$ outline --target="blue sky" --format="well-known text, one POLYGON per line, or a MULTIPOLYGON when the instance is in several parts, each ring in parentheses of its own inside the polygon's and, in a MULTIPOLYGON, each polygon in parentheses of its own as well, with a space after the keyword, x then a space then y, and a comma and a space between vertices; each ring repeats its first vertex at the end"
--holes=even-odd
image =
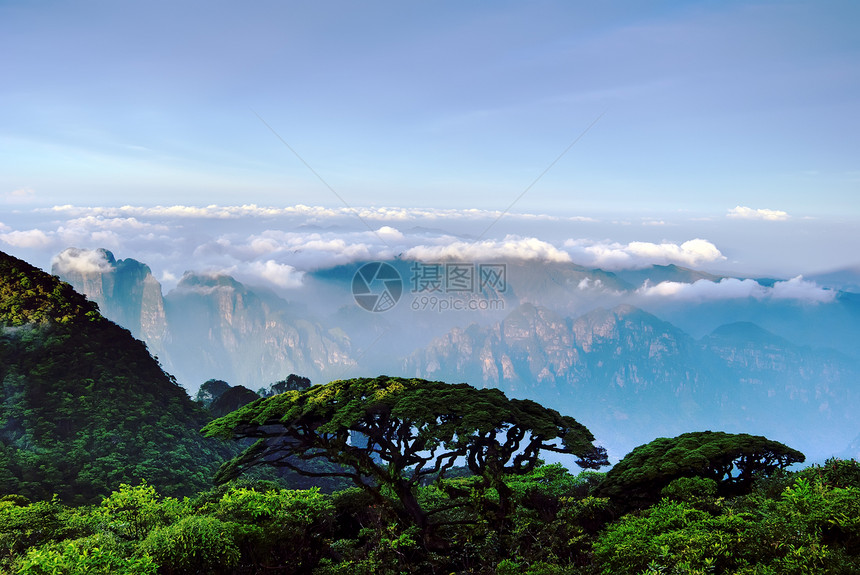
MULTIPOLYGON (((786 261, 765 271, 790 274, 857 263, 860 172, 860 5, 852 2, 302 2, 30 2, 0 1, 0 165, 1 231, 58 233, 62 220, 40 220, 32 210, 57 206, 243 205, 280 206, 375 206, 504 210, 599 116, 600 120, 514 205, 513 212, 590 217, 605 225, 583 231, 594 241, 685 242, 699 237, 715 243, 727 258, 713 264, 750 270, 782 258, 786 261), (326 181, 326 186, 259 120, 258 115, 326 181), (667 229, 644 228, 645 222, 666 224, 667 229)), ((6 250, 25 249, 6 240, 6 250)))

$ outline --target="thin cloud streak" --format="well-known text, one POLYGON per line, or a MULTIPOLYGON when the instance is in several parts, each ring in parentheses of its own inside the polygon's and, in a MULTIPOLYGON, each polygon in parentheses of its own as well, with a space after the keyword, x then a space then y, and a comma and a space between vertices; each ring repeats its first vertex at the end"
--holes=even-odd
MULTIPOLYGON (((181 205, 147 207, 127 205, 119 207, 86 207, 67 204, 38 210, 75 217, 87 216, 109 218, 130 217, 208 219, 236 219, 248 217, 286 217, 295 216, 313 219, 352 217, 358 214, 362 219, 384 221, 407 221, 415 219, 446 220, 481 220, 501 217, 505 212, 495 210, 383 207, 334 208, 299 204, 285 207, 269 207, 252 204, 228 206, 210 205, 201 207, 181 205)), ((509 218, 527 221, 590 222, 597 223, 598 219, 587 216, 558 216, 546 214, 518 213, 505 214, 509 218)))
POLYGON ((775 221, 784 221, 790 218, 789 214, 783 210, 763 209, 756 209, 739 205, 727 212, 727 217, 734 219, 754 220, 775 221))

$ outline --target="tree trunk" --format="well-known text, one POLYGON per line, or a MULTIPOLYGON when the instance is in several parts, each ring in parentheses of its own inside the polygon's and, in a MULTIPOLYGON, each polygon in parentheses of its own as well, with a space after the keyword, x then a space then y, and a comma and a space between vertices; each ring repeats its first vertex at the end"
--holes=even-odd
POLYGON ((418 500, 412 484, 402 480, 394 484, 394 490, 398 498, 403 505, 407 520, 418 527, 420 533, 423 546, 428 550, 435 551, 445 551, 450 548, 450 544, 436 533, 434 526, 430 521, 427 513, 421 506, 418 500))

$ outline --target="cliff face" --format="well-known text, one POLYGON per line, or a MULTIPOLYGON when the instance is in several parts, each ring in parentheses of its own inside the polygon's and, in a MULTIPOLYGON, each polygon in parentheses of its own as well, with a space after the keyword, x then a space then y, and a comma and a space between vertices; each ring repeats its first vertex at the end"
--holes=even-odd
POLYGON ((608 310, 596 310, 576 318, 563 317, 544 309, 525 304, 497 324, 454 329, 404 360, 404 372, 410 375, 496 387, 516 395, 531 397, 582 418, 611 445, 616 441, 630 449, 631 438, 675 434, 693 429, 753 429, 766 435, 794 437, 801 429, 813 449, 833 440, 833 434, 857 433, 851 422, 860 399, 852 384, 860 373, 856 361, 834 352, 798 346, 752 324, 729 325, 700 340, 642 310, 625 305, 608 310))
POLYGON ((313 321, 292 314, 283 300, 259 294, 232 278, 221 275, 211 276, 188 273, 166 297, 167 320, 172 332, 169 345, 173 368, 181 380, 193 377, 201 381, 215 377, 254 389, 285 377, 290 373, 302 374, 314 380, 354 364, 350 356, 350 341, 345 337, 326 330, 313 321))
POLYGON ((52 265, 52 273, 72 285, 74 289, 98 304, 102 314, 129 330, 137 338, 145 341, 152 352, 157 355, 166 356, 165 341, 168 330, 161 285, 153 276, 148 266, 134 259, 116 260, 113 254, 106 249, 90 250, 69 248, 56 257, 52 265))
POLYGON ((471 327, 453 330, 406 360, 406 371, 421 377, 439 377, 454 373, 469 375, 488 386, 497 386, 512 392, 566 393, 572 389, 586 391, 600 384, 607 388, 624 388, 637 392, 645 392, 657 386, 672 386, 676 392, 698 380, 698 371, 694 366, 697 353, 696 343, 681 331, 651 315, 629 306, 621 306, 611 311, 597 310, 575 319, 562 317, 547 309, 524 305, 513 312, 503 321, 488 328, 471 327))
POLYGON ((284 300, 256 292, 230 277, 188 273, 166 297, 162 295, 162 288, 147 265, 133 259, 117 260, 110 251, 69 248, 57 256, 51 271, 96 303, 105 316, 128 329, 136 337, 146 342, 151 352, 159 357, 162 364, 192 391, 202 382, 211 378, 226 379, 232 384, 256 389, 293 373, 304 375, 316 382, 355 364, 350 355, 350 340, 339 330, 327 330, 311 319, 294 312, 284 300))

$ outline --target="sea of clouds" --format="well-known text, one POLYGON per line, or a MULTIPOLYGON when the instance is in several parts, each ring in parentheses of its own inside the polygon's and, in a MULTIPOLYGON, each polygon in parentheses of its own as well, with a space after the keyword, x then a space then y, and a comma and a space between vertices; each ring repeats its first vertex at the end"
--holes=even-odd
MULTIPOLYGON (((105 260, 92 249, 110 249, 118 259, 133 258, 148 264, 167 290, 173 287, 185 271, 228 274, 244 282, 285 290, 300 289, 305 272, 358 262, 400 258, 424 261, 528 261, 563 262, 612 271, 673 264, 698 269, 719 267, 728 259, 714 242, 696 236, 680 241, 618 241, 598 236, 601 222, 594 217, 512 213, 489 210, 369 207, 358 208, 313 206, 265 207, 254 205, 80 207, 67 205, 31 210, 0 225, 0 248, 47 269, 54 263, 63 269, 104 270, 105 260), (69 247, 83 248, 75 252, 63 252, 69 247)), ((799 276, 767 285, 751 279, 702 280, 692 283, 667 282, 641 286, 635 293, 640 297, 689 299, 774 298, 829 302, 835 294, 799 276)), ((739 206, 725 215, 732 219, 785 220, 787 214, 773 210, 756 210, 739 206)), ((653 221, 643 221, 642 226, 653 226, 653 221)))

